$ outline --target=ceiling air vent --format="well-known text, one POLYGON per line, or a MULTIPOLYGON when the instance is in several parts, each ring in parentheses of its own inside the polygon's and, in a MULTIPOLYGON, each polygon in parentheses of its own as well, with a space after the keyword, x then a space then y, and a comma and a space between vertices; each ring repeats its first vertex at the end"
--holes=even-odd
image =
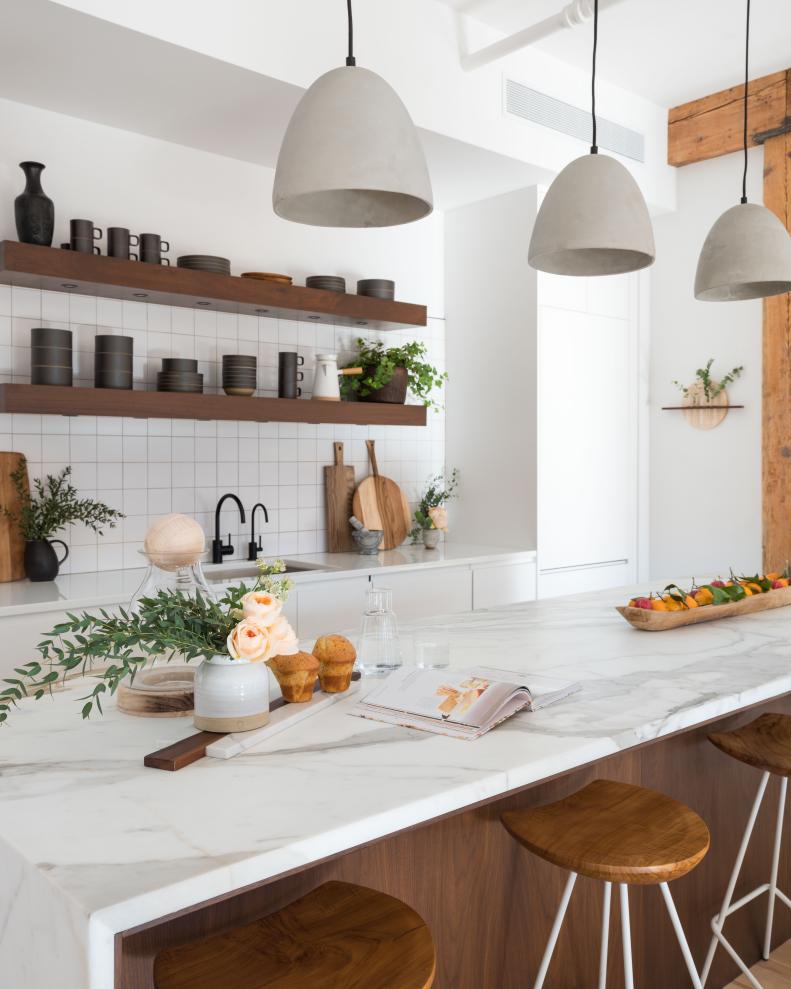
MULTIPOLYGON (((533 123, 550 128, 589 144, 591 140, 591 116, 589 112, 549 96, 510 79, 505 80, 505 108, 507 112, 533 123)), ((597 142, 600 147, 640 162, 645 162, 644 135, 597 115, 597 142)))

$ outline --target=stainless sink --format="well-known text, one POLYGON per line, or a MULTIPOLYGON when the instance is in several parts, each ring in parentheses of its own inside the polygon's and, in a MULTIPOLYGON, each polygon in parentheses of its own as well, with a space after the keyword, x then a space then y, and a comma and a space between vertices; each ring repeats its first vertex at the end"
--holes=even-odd
MULTIPOLYGON (((259 574, 255 563, 243 561, 235 561, 227 564, 207 565, 203 568, 204 576, 209 583, 221 583, 255 578, 259 574)), ((284 560, 286 567, 284 575, 306 572, 328 572, 334 568, 316 564, 309 564, 298 561, 284 560)))

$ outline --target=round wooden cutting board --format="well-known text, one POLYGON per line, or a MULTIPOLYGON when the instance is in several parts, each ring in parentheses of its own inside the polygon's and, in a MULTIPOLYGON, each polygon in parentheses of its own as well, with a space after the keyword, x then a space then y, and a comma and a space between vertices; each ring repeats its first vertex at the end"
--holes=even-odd
POLYGON ((375 440, 366 441, 372 471, 372 475, 361 482, 353 496, 353 513, 369 530, 383 530, 384 534, 381 546, 383 550, 393 549, 403 543, 411 528, 411 513, 406 497, 396 482, 379 474, 375 451, 375 440))

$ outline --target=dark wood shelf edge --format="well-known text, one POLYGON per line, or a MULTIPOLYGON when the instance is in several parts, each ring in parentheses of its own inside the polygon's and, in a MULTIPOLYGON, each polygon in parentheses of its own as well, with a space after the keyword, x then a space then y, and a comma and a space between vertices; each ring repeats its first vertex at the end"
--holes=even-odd
POLYGON ((0 242, 0 283, 64 292, 199 309, 355 326, 365 329, 393 330, 427 325, 427 306, 393 300, 385 300, 349 293, 338 293, 299 286, 157 265, 5 240, 0 242))
POLYGON ((304 422, 318 424, 426 426, 427 412, 425 406, 356 402, 330 402, 306 399, 246 398, 212 394, 185 394, 153 391, 101 389, 20 384, 0 384, 0 412, 75 416, 82 415, 135 418, 179 418, 205 420, 304 422))
POLYGON ((661 407, 661 411, 705 411, 725 409, 725 410, 744 409, 745 405, 712 405, 710 406, 681 406, 661 407))

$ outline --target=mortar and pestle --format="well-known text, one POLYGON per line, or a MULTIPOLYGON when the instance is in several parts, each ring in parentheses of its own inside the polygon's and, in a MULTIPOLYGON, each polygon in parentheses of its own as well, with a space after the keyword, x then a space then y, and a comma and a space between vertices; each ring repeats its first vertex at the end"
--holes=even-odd
POLYGON ((383 530, 370 530, 364 526, 355 516, 350 516, 349 521, 353 529, 352 536, 356 544, 361 555, 377 555, 379 547, 383 539, 384 534, 383 530))

